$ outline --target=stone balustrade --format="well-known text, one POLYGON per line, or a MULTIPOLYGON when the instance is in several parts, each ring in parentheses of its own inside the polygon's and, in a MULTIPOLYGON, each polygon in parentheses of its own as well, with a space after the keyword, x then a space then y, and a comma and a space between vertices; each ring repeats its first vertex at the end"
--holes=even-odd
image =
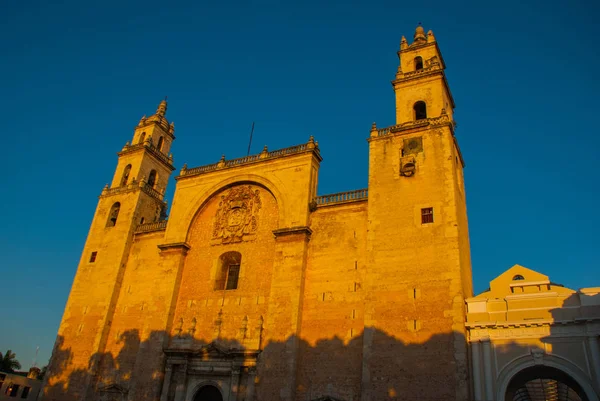
POLYGON ((163 195, 163 194, 154 188, 150 185, 148 183, 144 182, 141 186, 142 190, 147 194, 151 196, 160 201, 162 201, 163 195))
POLYGON ((318 145, 311 136, 310 140, 307 143, 276 150, 272 151, 268 151, 266 147, 261 153, 234 159, 228 160, 223 156, 219 162, 207 165, 191 168, 183 167, 178 178, 187 177, 214 171, 223 168, 229 168, 254 163, 260 161, 311 151, 315 152, 320 159, 320 151, 318 145))
POLYGON ((401 131, 409 129, 421 127, 449 125, 453 128, 455 127, 455 124, 444 111, 443 111, 441 116, 437 117, 422 119, 413 121, 409 121, 404 123, 376 130, 376 136, 378 137, 385 136, 401 131))
POLYGON ((149 152, 171 168, 173 171, 173 160, 172 155, 168 156, 158 149, 152 142, 147 140, 143 143, 140 143, 133 145, 126 144, 118 155, 120 155, 135 151, 144 148, 146 148, 149 152))
POLYGON ((168 222, 166 219, 162 221, 141 224, 136 227, 135 232, 136 234, 140 233, 144 233, 165 230, 168 222))
POLYGON ((314 200, 317 206, 326 206, 336 204, 346 203, 350 202, 363 201, 368 199, 368 189, 361 189, 357 190, 342 192, 333 194, 318 196, 314 200))

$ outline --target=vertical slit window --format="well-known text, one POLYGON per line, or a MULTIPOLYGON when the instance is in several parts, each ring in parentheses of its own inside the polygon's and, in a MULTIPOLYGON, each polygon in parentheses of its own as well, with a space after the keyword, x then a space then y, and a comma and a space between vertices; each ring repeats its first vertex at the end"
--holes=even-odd
POLYGON ((227 276, 226 287, 225 289, 228 290, 237 289, 238 281, 239 277, 240 265, 232 265, 234 264, 230 265, 229 264, 227 276))
POLYGON ((131 164, 128 164, 125 168, 123 172, 123 173, 120 186, 123 186, 127 185, 130 172, 132 167, 131 164))
POLYGON ((157 181, 157 174, 156 170, 151 170, 150 174, 149 175, 148 182, 147 182, 150 187, 154 188, 155 185, 157 181))

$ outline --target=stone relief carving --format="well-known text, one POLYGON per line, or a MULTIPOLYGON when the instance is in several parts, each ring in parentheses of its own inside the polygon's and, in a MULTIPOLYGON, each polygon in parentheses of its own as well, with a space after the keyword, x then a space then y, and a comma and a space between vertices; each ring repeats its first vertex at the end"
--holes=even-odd
POLYGON ((543 359, 545 352, 544 350, 535 348, 537 349, 530 349, 530 352, 534 360, 535 365, 539 365, 543 364, 543 359))
POLYGON ((262 205, 259 190, 253 190, 250 185, 245 185, 232 188, 221 195, 221 200, 214 219, 213 238, 222 244, 240 242, 244 240, 244 236, 252 235, 256 232, 258 225, 258 212, 262 205))

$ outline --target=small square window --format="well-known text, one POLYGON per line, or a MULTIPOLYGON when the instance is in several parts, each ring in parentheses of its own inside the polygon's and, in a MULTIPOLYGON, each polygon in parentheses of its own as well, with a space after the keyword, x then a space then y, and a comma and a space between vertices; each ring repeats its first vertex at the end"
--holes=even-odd
POLYGON ((433 212, 433 208, 422 208, 421 211, 421 216, 422 224, 426 224, 433 223, 434 221, 433 212))
POLYGON ((92 252, 90 256, 89 263, 94 263, 96 260, 97 256, 97 252, 95 251, 93 252, 92 252))

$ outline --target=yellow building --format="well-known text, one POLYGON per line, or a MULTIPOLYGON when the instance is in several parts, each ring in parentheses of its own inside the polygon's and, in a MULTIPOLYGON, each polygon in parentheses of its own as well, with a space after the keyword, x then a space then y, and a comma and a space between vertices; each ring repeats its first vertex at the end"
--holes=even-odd
POLYGON ((575 291, 551 282, 547 276, 521 266, 516 265, 491 281, 489 290, 475 297, 467 299, 467 328, 471 351, 473 400, 541 400, 590 401, 597 400, 600 393, 600 287, 582 289, 575 291))
POLYGON ((462 156, 454 133, 454 103, 445 75, 445 65, 434 35, 419 26, 410 45, 403 37, 398 54, 400 62, 393 84, 396 101, 396 125, 380 129, 373 125, 369 134, 369 188, 322 196, 316 195, 322 151, 311 136, 306 143, 273 151, 266 148, 259 154, 192 168, 184 165, 176 177, 176 189, 167 221, 164 194, 173 166, 170 150, 175 128, 166 118, 167 102, 161 102, 154 116, 141 118, 130 141, 120 152, 112 184, 103 189, 65 310, 48 373, 43 400, 265 401, 356 400, 472 400, 465 300, 473 297, 462 156))

